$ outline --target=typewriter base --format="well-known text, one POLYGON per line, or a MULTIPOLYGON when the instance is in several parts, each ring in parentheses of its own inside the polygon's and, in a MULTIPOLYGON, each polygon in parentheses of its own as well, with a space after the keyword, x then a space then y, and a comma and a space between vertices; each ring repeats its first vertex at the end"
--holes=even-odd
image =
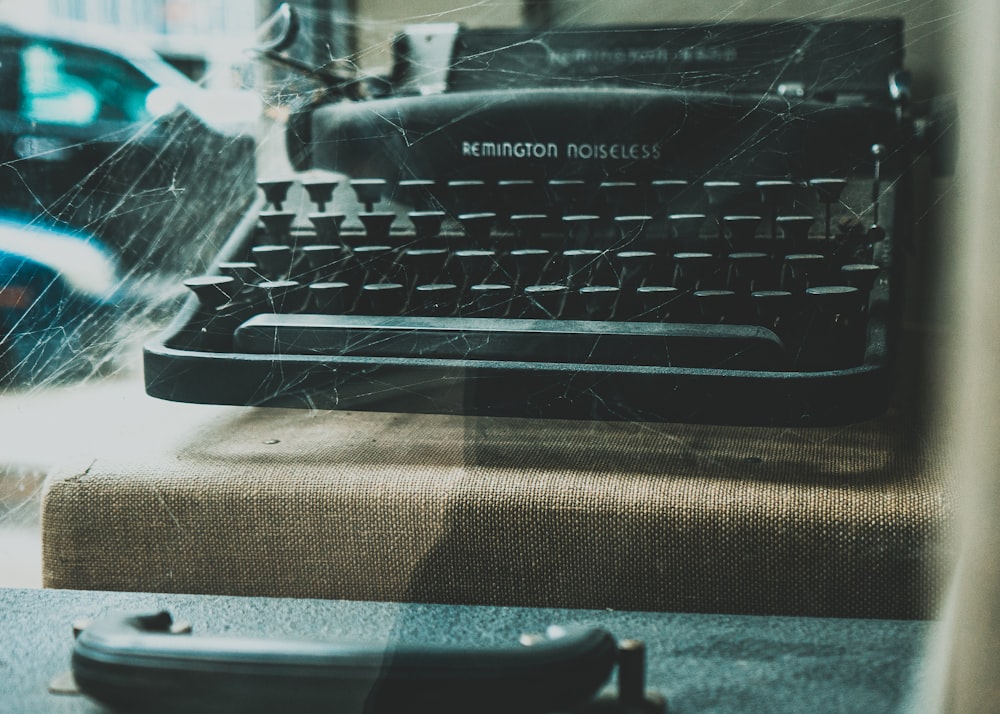
POLYGON ((152 396, 173 401, 213 404, 493 416, 795 426, 846 423, 866 419, 885 411, 889 394, 888 368, 883 365, 814 373, 752 372, 544 363, 522 364, 466 360, 379 359, 342 357, 223 355, 176 350, 162 345, 148 345, 144 355, 147 392, 152 396))

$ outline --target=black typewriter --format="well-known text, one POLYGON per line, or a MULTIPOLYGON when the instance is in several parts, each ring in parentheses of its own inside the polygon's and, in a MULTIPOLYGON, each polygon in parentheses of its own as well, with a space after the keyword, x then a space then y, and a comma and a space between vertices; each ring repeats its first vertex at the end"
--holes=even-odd
POLYGON ((193 294, 166 334, 145 349, 146 389, 151 396, 187 402, 511 416, 796 425, 855 421, 883 412, 888 402, 902 278, 901 256, 910 236, 910 168, 918 151, 898 19, 534 30, 469 29, 446 24, 409 27, 395 39, 395 67, 384 77, 329 76, 329 91, 289 123, 288 146, 299 177, 262 181, 259 202, 229 240, 209 274, 185 280, 193 294))

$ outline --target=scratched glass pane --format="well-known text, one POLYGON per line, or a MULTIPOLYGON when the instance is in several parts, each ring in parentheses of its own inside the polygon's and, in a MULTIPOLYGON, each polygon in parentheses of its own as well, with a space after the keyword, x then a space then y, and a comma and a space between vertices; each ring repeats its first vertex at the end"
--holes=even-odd
MULTIPOLYGON (((453 198, 476 193, 475 176, 455 170, 448 195, 422 201, 420 183, 441 166, 482 167, 493 191, 515 196, 534 166, 600 167, 605 183, 671 181, 671 166, 696 165, 685 181, 727 181, 739 173, 773 180, 838 178, 823 174, 798 175, 798 158, 772 136, 856 99, 854 82, 881 70, 884 47, 850 45, 888 36, 882 31, 829 41, 812 25, 791 28, 776 21, 903 19, 904 63, 913 80, 898 77, 908 112, 925 117, 949 91, 945 59, 954 11, 946 0, 766 0, 609 3, 593 0, 485 0, 463 6, 439 2, 300 2, 298 37, 285 48, 280 18, 258 31, 278 3, 223 0, 101 3, 0 1, 0 18, 16 23, 0 34, 0 232, 0 558, 16 565, 0 575, 0 585, 39 584, 39 512, 44 478, 55 469, 99 453, 135 453, 173 441, 222 412, 219 406, 174 410, 147 395, 142 352, 186 308, 188 324, 164 344, 171 349, 214 353, 242 345, 250 351, 450 360, 459 366, 392 387, 379 380, 330 383, 318 392, 275 381, 293 371, 237 386, 243 405, 278 403, 304 408, 399 409, 402 392, 420 394, 433 411, 463 410, 471 399, 539 399, 526 416, 567 416, 555 404, 574 403, 594 419, 649 419, 642 389, 630 386, 639 408, 591 377, 628 350, 632 372, 657 369, 665 343, 672 367, 770 371, 772 342, 758 327, 710 333, 738 343, 698 365, 684 361, 689 342, 675 330, 639 340, 632 329, 596 333, 594 316, 611 309, 623 311, 621 253, 645 248, 628 242, 654 212, 646 203, 619 213, 607 245, 579 244, 559 279, 546 276, 546 288, 573 281, 576 270, 610 270, 614 278, 590 282, 578 315, 531 343, 560 379, 537 389, 518 381, 466 384, 462 376, 483 361, 522 361, 524 345, 497 328, 460 323, 411 342, 406 332, 443 309, 454 321, 498 314, 527 326, 565 308, 560 290, 515 291, 521 266, 493 238, 528 234, 537 207, 509 208, 499 218, 490 207, 453 198), (191 318, 193 288, 224 304, 235 281, 183 283, 224 272, 210 267, 221 253, 231 263, 253 259, 278 265, 258 275, 271 305, 284 300, 285 250, 326 229, 304 215, 343 212, 345 235, 361 236, 341 252, 381 276, 351 301, 365 302, 332 339, 324 316, 318 329, 287 339, 319 342, 289 347, 267 319, 212 343, 216 323, 191 318), (394 236, 427 230, 442 211, 447 235, 468 238, 486 232, 485 242, 461 244, 462 274, 430 277, 397 308, 381 245, 390 243, 392 266, 411 259, 414 271, 436 258, 428 244, 396 245, 394 236), (409 98, 467 97, 432 112, 433 122, 366 110, 394 91, 409 98), (561 124, 538 119, 554 85, 564 96, 599 85, 632 97, 596 110, 594 100, 560 101, 561 124), (783 79, 794 65, 818 50, 822 55, 822 109, 803 111, 801 101, 817 88, 783 79), (387 313, 417 320, 396 331, 364 332, 363 316, 387 313), (694 124, 714 127, 720 140, 698 146, 668 139, 694 124), (227 248, 227 241, 262 210, 265 220, 240 256, 227 248), (366 201, 349 180, 387 178, 386 192, 366 201), (721 112, 690 97, 736 92, 742 99, 721 112), (294 177, 288 196, 266 197, 255 182, 294 177), (723 125, 750 115, 765 118, 744 136, 726 136, 723 125), (339 180, 330 199, 311 197, 301 182, 339 180), (380 234, 358 215, 395 213, 394 228, 380 234), (281 212, 294 211, 295 239, 282 241, 281 212), (316 107, 329 123, 302 124, 303 113, 316 107), (694 23, 687 36, 663 28, 694 23), (364 116, 354 124, 337 122, 352 111, 364 116), (311 134, 319 126, 334 127, 328 137, 311 134), (407 313, 418 298, 426 313, 407 313)), ((874 177, 878 156, 868 155, 869 174, 832 200, 807 200, 813 236, 862 234, 897 207, 897 182, 874 177)), ((936 207, 948 193, 947 179, 933 178, 929 159, 914 156, 885 174, 913 176, 915 241, 929 246, 911 269, 918 279, 934 264, 936 207)), ((676 238, 698 214, 718 229, 695 226, 696 235, 731 241, 740 221, 722 222, 700 200, 670 210, 676 238)), ((593 229, 587 220, 617 187, 576 204, 560 229, 577 236, 593 229)), ((697 279, 689 288, 704 293, 691 321, 700 324, 729 287, 697 279)), ((310 300, 336 300, 340 277, 314 267, 310 300)), ((907 299, 903 322, 942 320, 919 290, 907 299)), ((765 240, 795 230, 764 203, 757 218, 765 240)), ((516 257, 527 265, 541 252, 575 250, 527 241, 516 257)), ((648 324, 662 304, 649 302, 620 322, 648 324)), ((670 412, 669 420, 705 419, 694 404, 689 414, 670 412)), ((546 178, 571 184, 579 175, 554 171, 546 178)), ((837 155, 812 134, 810 149, 837 155)), ((196 401, 182 382, 177 401, 196 401)), ((695 244, 677 254, 701 255, 695 244)))

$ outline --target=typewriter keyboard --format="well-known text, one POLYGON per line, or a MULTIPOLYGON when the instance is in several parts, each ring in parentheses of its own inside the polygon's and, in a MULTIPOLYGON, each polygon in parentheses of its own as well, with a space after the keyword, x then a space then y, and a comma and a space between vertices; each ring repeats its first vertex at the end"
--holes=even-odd
POLYGON ((886 389, 872 376, 884 370, 892 239, 882 219, 893 212, 892 189, 874 180, 834 176, 650 181, 514 180, 398 181, 306 174, 297 180, 260 181, 262 200, 209 274, 186 279, 194 297, 180 324, 162 344, 147 348, 147 389, 158 396, 191 401, 595 418, 678 419, 764 423, 841 420, 874 411, 886 389))

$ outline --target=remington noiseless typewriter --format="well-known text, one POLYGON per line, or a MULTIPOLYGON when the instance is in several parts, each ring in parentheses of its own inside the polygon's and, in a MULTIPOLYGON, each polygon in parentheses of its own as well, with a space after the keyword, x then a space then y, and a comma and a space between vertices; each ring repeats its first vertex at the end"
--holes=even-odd
POLYGON ((864 20, 542 30, 471 29, 445 24, 409 27, 395 39, 395 65, 385 77, 331 78, 328 92, 289 123, 288 148, 299 177, 262 181, 258 203, 227 243, 210 273, 185 281, 194 293, 167 333, 144 350, 147 392, 165 399, 205 403, 548 417, 795 425, 860 420, 887 408, 902 279, 901 258, 910 228, 910 172, 917 150, 899 20, 864 20))

